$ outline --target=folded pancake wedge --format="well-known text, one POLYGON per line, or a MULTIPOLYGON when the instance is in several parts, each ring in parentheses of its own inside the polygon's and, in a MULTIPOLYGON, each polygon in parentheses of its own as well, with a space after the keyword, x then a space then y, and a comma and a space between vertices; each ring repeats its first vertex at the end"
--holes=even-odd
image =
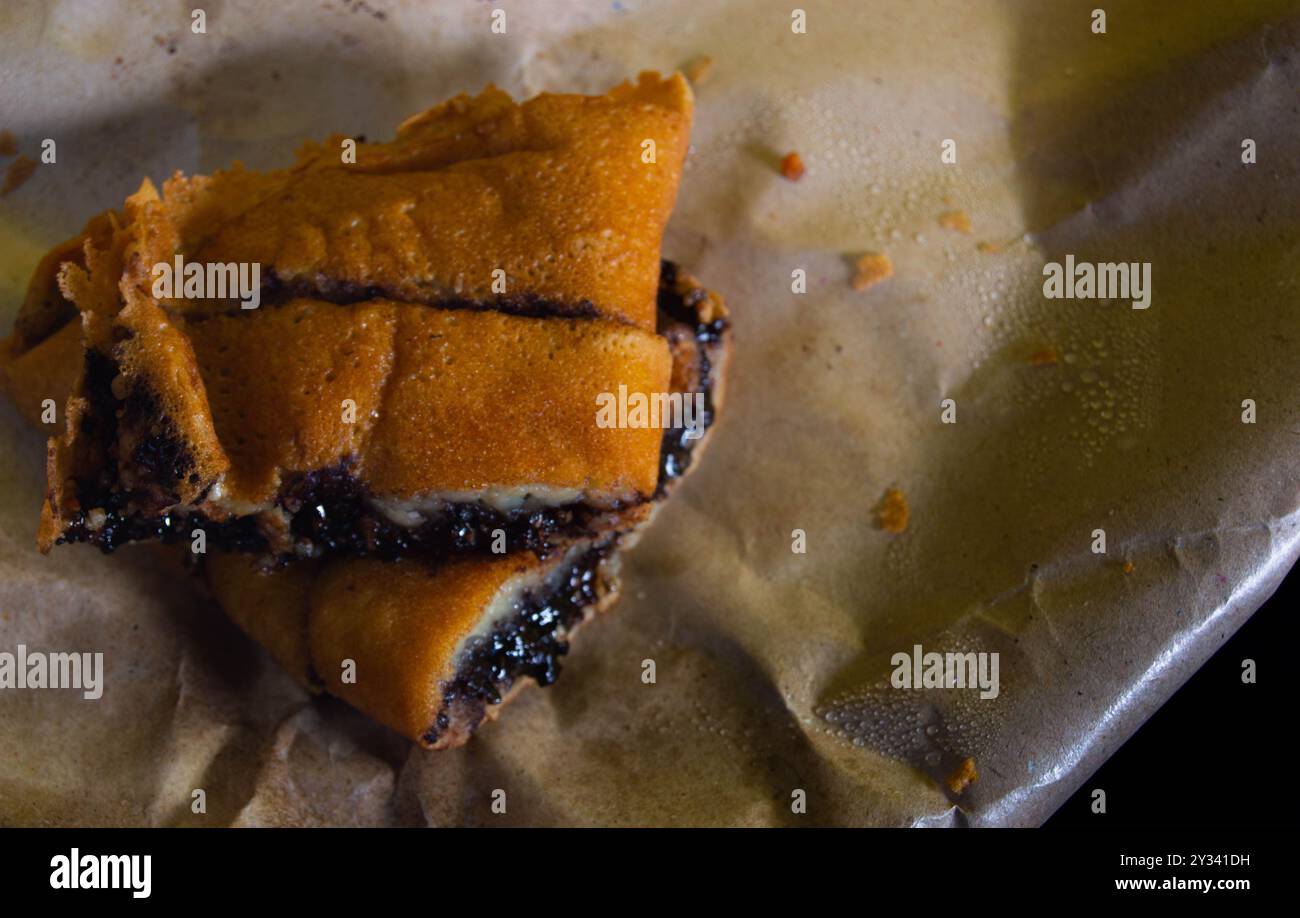
POLYGON ((80 257, 62 263, 55 309, 25 309, 19 324, 40 326, 69 303, 80 311, 88 358, 49 449, 48 492, 38 544, 85 541, 109 550, 131 540, 188 538, 199 527, 227 548, 308 558, 330 551, 385 555, 482 549, 480 534, 501 529, 543 554, 555 533, 599 532, 605 515, 652 498, 660 441, 651 429, 594 426, 595 397, 606 391, 664 392, 669 379, 668 343, 656 333, 660 238, 675 196, 689 133, 692 100, 682 77, 647 74, 600 97, 543 95, 518 106, 497 89, 455 100, 407 121, 391 144, 354 143, 338 138, 305 148, 292 168, 264 174, 235 168, 209 177, 172 178, 159 193, 150 183, 84 233, 80 257), (345 506, 343 517, 329 515, 329 501, 345 506), (174 265, 175 285, 158 283, 174 265))
POLYGON ((571 635, 588 616, 612 602, 616 594, 614 539, 603 543, 579 543, 543 562, 529 552, 494 558, 464 558, 433 565, 412 558, 393 562, 364 558, 295 563, 274 574, 261 573, 245 554, 216 554, 207 559, 209 584, 225 612, 306 687, 331 693, 400 733, 433 749, 462 744, 477 726, 529 680, 545 686, 555 681, 571 635))
POLYGON ((533 546, 563 518, 585 524, 604 513, 648 501, 656 486, 661 434, 652 428, 602 428, 595 423, 596 399, 605 391, 666 391, 672 370, 669 348, 661 337, 609 320, 535 319, 487 311, 454 311, 379 300, 343 306, 301 298, 250 317, 211 317, 197 321, 203 333, 187 335, 215 434, 223 446, 224 472, 186 501, 183 486, 202 462, 160 409, 160 399, 136 377, 130 390, 91 352, 83 388, 93 409, 81 417, 107 418, 105 437, 118 458, 115 466, 75 477, 77 509, 65 511, 64 541, 89 541, 109 550, 134 539, 183 537, 202 527, 222 546, 309 557, 325 551, 398 555, 411 550, 438 552, 456 549, 456 530, 468 525, 474 532, 460 537, 472 547, 479 534, 499 528, 533 546))
POLYGON ((4 391, 15 404, 26 421, 36 427, 51 430, 60 418, 62 411, 78 382, 85 355, 80 323, 74 318, 26 350, 17 348, 15 338, 0 344, 0 391, 4 391))

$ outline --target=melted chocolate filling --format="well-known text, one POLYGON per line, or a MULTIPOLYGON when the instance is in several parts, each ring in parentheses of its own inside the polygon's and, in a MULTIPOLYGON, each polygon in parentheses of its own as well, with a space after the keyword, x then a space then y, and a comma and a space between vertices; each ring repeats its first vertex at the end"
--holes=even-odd
POLYGON ((471 730, 483 720, 486 705, 499 703, 519 678, 532 678, 542 687, 553 684, 561 674, 560 658, 570 650, 566 635, 582 620, 588 607, 596 603, 607 588, 602 566, 614 548, 612 541, 589 550, 569 566, 555 587, 538 593, 526 593, 514 613, 494 626, 489 634, 472 639, 462 653, 454 678, 442 685, 443 706, 436 721, 424 738, 431 744, 450 726, 453 706, 466 719, 471 730))
MULTIPOLYGON (((527 549, 545 558, 556 545, 592 533, 601 516, 621 510, 617 505, 606 510, 581 502, 535 510, 498 511, 479 502, 447 504, 441 512, 414 526, 397 525, 371 506, 365 486, 343 465, 298 476, 286 488, 277 502, 288 514, 293 542, 310 546, 312 556, 329 555, 373 556, 391 560, 412 555, 432 556, 490 550, 497 529, 504 532, 507 549, 511 551, 527 549)), ((131 541, 156 540, 169 544, 192 539, 196 530, 204 531, 207 545, 225 551, 267 553, 272 547, 254 515, 215 522, 202 513, 164 513, 146 518, 128 511, 134 493, 109 490, 90 504, 104 512, 101 526, 92 530, 86 509, 79 510, 58 543, 88 542, 108 553, 131 541)), ((277 563, 292 561, 292 553, 280 554, 277 563)))
POLYGON ((502 512, 480 503, 447 504, 442 514, 416 526, 398 525, 373 510, 364 485, 343 466, 300 476, 286 490, 279 503, 291 514, 291 530, 296 538, 308 541, 327 554, 376 555, 390 560, 412 554, 433 555, 489 549, 495 530, 503 530, 508 550, 528 549, 544 558, 558 542, 589 533, 602 511, 582 502, 530 511, 521 510, 502 512))
MULTIPOLYGON (((658 320, 657 331, 664 335, 675 323, 690 328, 696 338, 699 367, 699 384, 704 396, 704 411, 697 423, 701 436, 714 422, 714 371, 712 357, 716 352, 729 325, 728 319, 719 318, 707 323, 699 319, 697 306, 710 295, 704 288, 694 287, 683 293, 678 287, 678 269, 675 263, 663 259, 657 297, 658 320)), ((670 483, 684 475, 691 463, 694 449, 703 436, 688 437, 688 429, 665 429, 661 448, 660 469, 656 497, 661 497, 670 483)))
MULTIPOLYGON (((92 406, 86 418, 95 443, 108 444, 98 480, 76 482, 80 507, 58 542, 88 542, 109 553, 127 542, 153 539, 168 543, 191 539, 194 531, 203 529, 208 546, 225 551, 268 553, 272 546, 255 515, 216 522, 202 513, 168 512, 177 501, 175 487, 193 473, 193 458, 149 392, 134 392, 122 403, 110 391, 117 367, 107 355, 88 351, 85 388, 92 406), (136 443, 130 461, 135 480, 142 483, 131 490, 122 491, 116 453, 119 425, 147 431, 136 443), (96 512, 97 527, 91 528, 90 511, 96 512)), ((441 512, 412 527, 395 524, 372 506, 365 485, 343 464, 297 476, 285 486, 277 503, 289 517, 292 540, 313 555, 368 555, 391 559, 418 554, 424 556, 491 551, 494 530, 504 530, 508 551, 527 549, 542 557, 571 539, 591 535, 602 516, 624 508, 605 510, 581 502, 535 510, 498 511, 479 502, 446 505, 441 512)), ((699 425, 705 430, 713 421, 713 367, 710 358, 728 324, 724 318, 702 324, 696 309, 708 292, 700 288, 679 292, 676 266, 665 260, 662 264, 658 298, 658 330, 662 334, 678 326, 695 337, 705 409, 699 425)), ((656 498, 688 469, 698 437, 687 438, 685 429, 664 430, 656 498)), ((341 301, 370 298, 377 291, 344 289, 337 294, 341 301)), ((294 553, 282 552, 276 560, 289 562, 294 553)), ((562 314, 538 306, 540 316, 562 314)), ((499 308, 493 304, 480 304, 472 308, 499 308)))
MULTIPOLYGON (((386 299, 404 303, 419 303, 445 310, 468 311, 495 311, 517 316, 537 318, 570 318, 589 319, 601 316, 595 305, 585 300, 574 303, 563 303, 530 294, 499 295, 491 299, 476 300, 458 296, 437 296, 412 299, 409 293, 398 291, 379 285, 365 285, 354 282, 323 279, 312 281, 295 280, 285 281, 273 271, 267 271, 261 287, 260 308, 275 308, 298 298, 315 299, 339 305, 351 305, 377 299, 386 299)), ((187 322, 201 322, 210 315, 227 316, 248 316, 251 312, 238 307, 228 311, 209 314, 196 313, 186 316, 187 322)))

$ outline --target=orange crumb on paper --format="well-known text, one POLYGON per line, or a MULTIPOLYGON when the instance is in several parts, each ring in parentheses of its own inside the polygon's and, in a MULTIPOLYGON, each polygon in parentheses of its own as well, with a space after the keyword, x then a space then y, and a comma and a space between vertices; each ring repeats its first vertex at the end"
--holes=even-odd
POLYGON ((6 156, 10 156, 17 152, 17 147, 14 135, 8 130, 0 131, 0 155, 6 156))
POLYGON ((19 187, 29 179, 38 165, 37 161, 24 155, 15 158, 6 172, 4 183, 0 190, 0 196, 5 196, 19 187))
POLYGON ((1135 570, 1135 565, 1130 561, 1125 561, 1122 569, 1125 574, 1130 574, 1135 570))
POLYGON ((682 69, 689 82, 694 85, 698 85, 704 82, 710 74, 714 63, 712 58, 706 55, 698 55, 687 62, 682 69))
POLYGON ((856 273, 852 281, 852 286, 854 290, 862 291, 892 276, 893 272, 892 262, 886 254, 877 252, 868 252, 859 258, 856 263, 856 273))
POLYGON ((896 534, 903 533, 907 528, 910 516, 910 509, 904 494, 896 488, 889 488, 885 493, 874 510, 877 528, 889 533, 896 534))
POLYGON ((780 168, 781 175, 788 180, 793 181, 798 181, 804 175, 806 170, 802 160, 797 152, 791 152, 781 159, 780 168))
POLYGON ((1004 248, 1003 244, 984 241, 977 242, 977 251, 988 254, 993 253, 998 253, 1003 252, 1004 248))
POLYGON ((979 775, 973 757, 966 757, 954 772, 947 777, 946 783, 950 791, 955 795, 960 795, 969 785, 978 781, 979 775))
POLYGON ((1039 348, 1029 355, 1028 360, 1029 365, 1034 367, 1057 365, 1060 361, 1060 356, 1056 347, 1052 345, 1046 345, 1039 348))
POLYGON ((968 235, 971 233, 972 229, 969 215, 963 210, 958 209, 944 212, 939 217, 938 222, 942 227, 959 231, 968 235))

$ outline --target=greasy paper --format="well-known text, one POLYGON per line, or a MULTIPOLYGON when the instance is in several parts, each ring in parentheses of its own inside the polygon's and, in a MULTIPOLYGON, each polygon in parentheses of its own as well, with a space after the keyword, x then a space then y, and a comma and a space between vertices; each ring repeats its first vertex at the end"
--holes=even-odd
POLYGON ((339 132, 385 138, 404 116, 493 81, 521 99, 542 90, 599 92, 642 69, 670 70, 704 54, 714 63, 698 85, 694 140, 664 251, 728 298, 736 332, 725 406, 705 458, 626 559, 623 600, 579 635, 557 686, 530 690, 461 750, 425 753, 334 700, 311 700, 225 619, 186 572, 153 546, 131 546, 108 558, 83 545, 37 555, 33 540, 44 483, 42 437, 0 406, 0 649, 103 652, 105 693, 93 701, 72 690, 0 690, 0 824, 865 825, 1039 824, 1268 597, 1300 552, 1298 243, 1300 12, 1297 3, 1137 2, 1114 6, 1104 34, 1092 30, 1091 2, 919 0, 803 3, 806 30, 795 32, 790 4, 762 2, 209 2, 205 34, 192 32, 188 5, 17 0, 0 6, 0 127, 33 159, 52 138, 58 154, 0 200, 0 319, 7 328, 38 256, 151 176, 286 164, 300 141, 339 132), (1151 263, 1151 304, 1044 297, 1043 265, 1065 260, 1151 263), (892 687, 892 657, 923 650, 999 654, 999 694, 892 687), (855 291, 853 261, 868 251, 889 255, 893 277, 855 291), (904 532, 880 529, 874 510, 893 487, 911 510, 904 532), (956 793, 942 779, 971 757, 980 778, 956 793), (780 177, 778 161, 797 150, 807 170, 797 182, 780 177))

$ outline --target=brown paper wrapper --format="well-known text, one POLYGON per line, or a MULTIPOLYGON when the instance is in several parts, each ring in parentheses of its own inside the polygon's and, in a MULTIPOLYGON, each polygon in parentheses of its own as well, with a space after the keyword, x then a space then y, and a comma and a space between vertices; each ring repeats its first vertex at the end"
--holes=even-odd
POLYGON ((793 33, 790 5, 752 2, 510 5, 503 35, 482 3, 258 4, 210 3, 205 35, 173 3, 132 4, 129 31, 113 4, 7 3, 0 14, 6 69, 0 123, 29 157, 54 138, 58 155, 0 201, 0 294, 10 317, 38 255, 150 175, 284 164, 299 141, 340 131, 386 137, 404 115, 493 80, 519 97, 542 91, 599 91, 642 68, 669 69, 706 54, 691 157, 665 251, 730 299, 736 339, 726 408, 706 458, 627 560, 624 600, 581 635, 556 687, 528 692, 464 749, 427 754, 330 699, 312 700, 223 619, 189 576, 147 545, 104 557, 82 546, 35 554, 43 445, 7 404, 0 411, 0 649, 104 652, 104 697, 92 702, 73 690, 0 690, 0 821, 11 824, 862 825, 1035 824, 1043 820, 1268 597, 1300 551, 1297 160, 1300 17, 1291 3, 1135 2, 1112 9, 1104 36, 1091 31, 1090 2, 805 2, 807 32, 793 33), (1042 266, 1070 254, 1080 261, 1152 263, 1151 305, 1044 298, 1042 266), (892 655, 924 650, 999 653, 1000 694, 890 688, 892 655), (887 252, 894 276, 854 291, 855 258, 887 252), (879 502, 892 487, 910 508, 902 533, 879 528, 879 502), (797 150, 807 171, 796 183, 779 176, 779 159, 797 150), (945 782, 971 758, 978 780, 945 782), (944 140, 956 141, 956 164, 941 162, 944 140), (806 272, 806 293, 791 292, 793 271, 806 272), (1107 553, 1092 552, 1095 529, 1106 531, 1107 553), (494 790, 506 790, 506 813, 492 812, 494 790), (1242 163, 1243 140, 1255 141, 1256 163, 1242 163), (642 682, 643 660, 655 660, 656 682, 642 682), (205 790, 206 813, 193 813, 194 789, 205 790))

